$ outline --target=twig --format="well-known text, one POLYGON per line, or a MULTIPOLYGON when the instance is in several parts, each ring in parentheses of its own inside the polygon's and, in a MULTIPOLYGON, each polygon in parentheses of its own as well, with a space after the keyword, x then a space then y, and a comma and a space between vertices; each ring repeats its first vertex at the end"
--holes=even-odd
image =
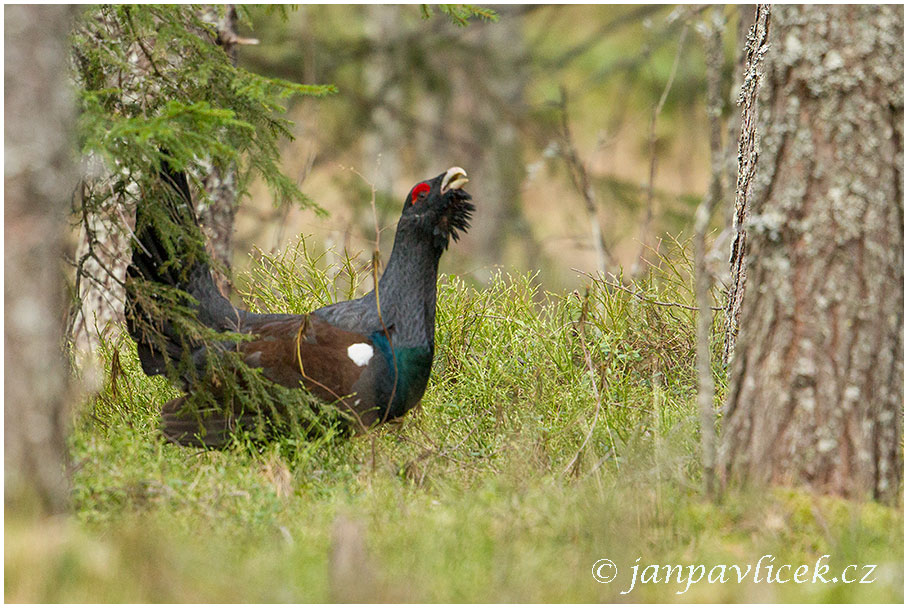
POLYGON ((563 143, 559 148, 562 157, 568 167, 570 176, 575 187, 584 199, 591 230, 592 242, 597 258, 597 269, 602 276, 606 274, 608 266, 615 266, 615 261, 606 244, 599 221, 595 196, 586 167, 579 157, 573 139, 568 118, 568 95, 566 89, 562 86, 560 105, 560 135, 563 143))
MULTIPOLYGON (((610 287, 621 290, 646 303, 660 306, 671 307, 675 307, 692 311, 698 311, 699 307, 673 302, 661 301, 647 297, 640 292, 636 292, 627 286, 617 281, 614 275, 610 274, 613 278, 613 281, 609 281, 604 278, 595 277, 581 270, 571 267, 571 270, 583 275, 594 281, 600 282, 610 287)), ((723 311, 723 307, 713 306, 709 308, 714 311, 723 311)))
POLYGON ((379 227, 376 204, 376 186, 354 167, 347 167, 341 166, 341 168, 350 171, 362 179, 370 187, 371 197, 370 203, 373 216, 375 234, 373 260, 373 264, 375 287, 378 296, 378 279, 375 272, 380 250, 380 235, 381 231, 379 227))
POLYGON ((648 244, 651 227, 655 215, 654 204, 654 186, 656 171, 656 123, 659 115, 667 99, 675 79, 688 30, 687 20, 682 27, 673 64, 665 86, 660 97, 651 114, 648 137, 650 161, 649 174, 646 198, 645 216, 641 231, 641 249, 632 266, 632 275, 637 275, 641 268, 640 263, 648 244))
MULTIPOLYGON (((395 351, 389 329, 384 321, 381 308, 378 270, 380 257, 380 233, 376 205, 376 188, 374 183, 368 180, 354 168, 348 168, 368 184, 371 190, 371 208, 373 213, 375 237, 374 249, 372 259, 372 273, 374 281, 374 287, 377 315, 391 352, 394 371, 394 380, 391 392, 386 407, 386 412, 389 411, 396 394, 398 378, 398 368, 395 351)), ((377 158, 377 167, 379 160, 377 158)), ((375 448, 373 444, 373 453, 375 448)))
POLYGON ((140 48, 143 54, 148 61, 152 69, 157 76, 163 80, 171 82, 169 78, 165 77, 159 70, 155 61, 150 51, 146 47, 135 26, 131 10, 127 7, 125 11, 129 27, 135 41, 140 48))

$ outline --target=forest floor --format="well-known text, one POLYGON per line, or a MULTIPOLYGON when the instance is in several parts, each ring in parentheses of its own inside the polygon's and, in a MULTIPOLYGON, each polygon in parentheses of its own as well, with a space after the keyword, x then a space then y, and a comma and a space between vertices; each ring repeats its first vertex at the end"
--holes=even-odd
MULTIPOLYGON (((166 380, 142 375, 131 340, 105 345, 99 355, 109 373, 115 359, 116 382, 108 374, 98 395, 75 409, 71 441, 73 514, 36 522, 22 506, 7 506, 5 522, 5 601, 10 602, 312 602, 324 601, 571 602, 898 602, 903 600, 903 507, 813 495, 801 489, 735 490, 715 504, 703 497, 698 448, 692 297, 687 258, 680 251, 627 291, 592 283, 586 293, 543 294, 532 277, 498 274, 488 287, 476 290, 455 277, 441 278, 434 372, 421 406, 398 423, 352 439, 333 434, 312 440, 296 434, 263 445, 242 437, 222 452, 165 444, 157 430, 158 406, 179 394, 166 380)), ((364 278, 351 271, 326 270, 299 245, 276 258, 264 255, 238 282, 250 307, 302 313, 334 299, 347 298, 364 278)), ((716 377, 722 395, 725 373, 717 366, 716 377)))

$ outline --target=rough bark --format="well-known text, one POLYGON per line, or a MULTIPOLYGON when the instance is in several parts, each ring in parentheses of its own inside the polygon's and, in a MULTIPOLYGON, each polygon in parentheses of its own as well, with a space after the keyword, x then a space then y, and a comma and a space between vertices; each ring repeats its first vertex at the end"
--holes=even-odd
POLYGON ((758 5, 755 15, 754 24, 749 32, 746 44, 745 61, 746 71, 738 102, 742 107, 741 133, 739 138, 738 167, 732 223, 732 242, 730 259, 731 283, 729 287, 725 317, 725 332, 723 362, 726 366, 731 359, 738 333, 742 302, 745 293, 746 277, 747 236, 746 227, 752 195, 752 188, 758 156, 756 121, 758 109, 758 87, 762 77, 762 61, 767 49, 770 21, 770 5, 758 5))
POLYGON ((67 40, 72 24, 73 8, 65 6, 9 6, 5 8, 5 231, 5 341, 4 437, 5 447, 5 489, 7 505, 34 492, 45 509, 56 512, 66 507, 68 490, 64 467, 68 374, 62 350, 64 298, 61 263, 67 205, 75 183, 71 136, 75 116, 72 96, 68 86, 67 40))
POLYGON ((775 6, 756 131, 761 134, 761 165, 755 177, 752 216, 747 225, 749 245, 749 285, 742 304, 742 325, 731 370, 720 457, 721 471, 727 484, 741 482, 806 485, 821 492, 888 499, 899 495, 902 480, 903 270, 903 11, 901 6, 840 6, 775 6))
MULTIPOLYGON (((729 19, 735 23, 735 41, 738 48, 732 64, 732 77, 728 83, 728 89, 725 93, 730 109, 726 121, 723 197, 723 201, 734 202, 739 163, 738 150, 742 121, 742 113, 737 107, 741 95, 746 65, 746 43, 751 28, 754 24, 756 11, 754 5, 737 5, 731 13, 729 19)), ((714 240, 708 255, 708 264, 715 281, 721 281, 728 289, 729 283, 730 257, 735 209, 733 204, 722 204, 721 211, 723 219, 721 232, 714 240)), ((724 354, 724 366, 726 361, 724 354)))

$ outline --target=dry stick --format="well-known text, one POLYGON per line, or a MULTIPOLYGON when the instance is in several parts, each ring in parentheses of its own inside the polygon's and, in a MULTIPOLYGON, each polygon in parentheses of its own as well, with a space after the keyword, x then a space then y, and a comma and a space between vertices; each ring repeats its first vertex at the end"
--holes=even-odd
MULTIPOLYGON (((583 275, 596 282, 600 282, 607 286, 623 291, 647 304, 650 304, 667 307, 674 307, 692 311, 699 311, 698 307, 675 302, 661 301, 647 297, 640 292, 635 291, 629 287, 619 282, 614 274, 610 274, 614 281, 609 281, 604 278, 595 277, 577 268, 572 267, 569 269, 583 275)), ((716 311, 724 310, 724 307, 711 306, 710 309, 716 311)))
MULTIPOLYGON (((734 38, 740 46, 733 63, 733 77, 729 85, 728 91, 724 91, 725 98, 731 107, 735 107, 742 88, 746 62, 746 47, 744 43, 747 39, 753 16, 749 11, 754 9, 745 5, 737 5, 734 10, 737 15, 737 25, 734 38)), ((733 111, 728 114, 726 130, 724 181, 723 200, 734 200, 734 190, 737 178, 738 164, 737 154, 741 127, 741 113, 733 111)), ((734 206, 722 204, 722 230, 711 246, 707 259, 712 260, 728 259, 732 239, 734 206)))
POLYGON ((746 48, 746 71, 738 102, 742 107, 742 121, 738 152, 739 165, 735 196, 735 209, 733 219, 733 239, 730 258, 731 282, 726 306, 723 363, 727 366, 734 350, 742 301, 745 292, 747 243, 745 229, 758 155, 756 146, 757 90, 761 74, 760 65, 768 48, 768 41, 771 9, 769 4, 757 5, 754 24, 749 33, 746 48))
POLYGON ((655 214, 654 207, 654 186, 656 170, 656 125, 657 119, 665 103, 674 81, 680 61, 688 29, 688 22, 685 22, 682 27, 674 60, 669 77, 658 101, 652 112, 649 128, 649 148, 650 162, 646 201, 646 214, 641 230, 641 249, 633 264, 631 272, 633 276, 637 275, 641 269, 640 262, 648 245, 648 239, 655 214))
POLYGON ((600 275, 605 276, 608 266, 615 266, 615 260, 608 248, 604 239, 598 218, 596 200, 587 169, 577 154, 569 124, 567 107, 569 102, 566 89, 562 86, 561 93, 560 110, 562 147, 560 146, 561 155, 566 163, 574 186, 583 197, 591 228, 592 243, 597 256, 597 268, 600 275))
POLYGON ((721 115, 722 111, 721 74, 723 63, 723 41, 722 36, 724 24, 723 9, 717 6, 708 18, 709 25, 704 35, 705 39, 707 94, 707 109, 710 133, 711 167, 711 179, 707 195, 697 208, 694 229, 694 252, 696 296, 699 309, 697 331, 698 400, 700 418, 702 460, 706 495, 712 498, 715 494, 716 416, 714 405, 715 389, 711 361, 710 337, 713 324, 712 299, 712 277, 707 268, 706 255, 706 235, 712 216, 722 197, 722 178, 724 162, 722 144, 721 115))
MULTIPOLYGON (((369 181, 351 166, 350 170, 370 185, 371 193, 371 208, 373 213, 375 237, 375 244, 372 259, 372 271, 376 301, 377 314, 391 352, 394 371, 394 380, 391 393, 386 406, 386 413, 389 411, 397 390, 398 374, 398 368, 395 351, 392 342, 390 332, 384 321, 381 309, 378 271, 380 255, 380 234, 376 206, 376 189, 375 184, 369 181)), ((374 434, 371 438, 371 452, 372 456, 371 471, 375 473, 376 453, 376 445, 374 434)))

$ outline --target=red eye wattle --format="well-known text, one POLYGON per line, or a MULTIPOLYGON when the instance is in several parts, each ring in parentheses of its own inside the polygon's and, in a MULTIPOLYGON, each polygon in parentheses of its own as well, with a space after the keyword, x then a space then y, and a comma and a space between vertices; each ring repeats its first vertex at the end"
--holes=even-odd
POLYGON ((415 204, 419 198, 429 192, 432 188, 428 184, 424 182, 415 186, 411 193, 411 205, 415 204))

